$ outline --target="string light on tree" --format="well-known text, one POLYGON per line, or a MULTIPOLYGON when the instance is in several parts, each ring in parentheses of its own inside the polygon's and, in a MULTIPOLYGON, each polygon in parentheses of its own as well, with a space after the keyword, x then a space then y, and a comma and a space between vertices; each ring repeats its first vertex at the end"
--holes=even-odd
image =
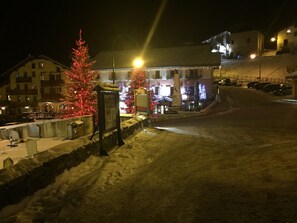
POLYGON ((96 111, 97 96, 93 90, 96 84, 96 79, 98 75, 91 69, 95 61, 90 60, 89 51, 87 46, 85 42, 82 38, 82 31, 80 30, 79 36, 79 40, 76 41, 76 48, 73 49, 72 58, 72 65, 70 71, 66 71, 65 74, 69 80, 65 83, 66 89, 66 94, 64 94, 63 102, 65 106, 64 117, 73 117, 87 115, 93 115, 96 111))

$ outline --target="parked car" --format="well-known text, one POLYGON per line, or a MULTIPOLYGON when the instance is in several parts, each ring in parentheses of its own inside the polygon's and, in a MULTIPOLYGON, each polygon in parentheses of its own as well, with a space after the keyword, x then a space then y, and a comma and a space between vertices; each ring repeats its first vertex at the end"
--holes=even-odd
POLYGON ((272 92, 281 88, 282 85, 280 84, 268 84, 264 86, 263 89, 264 92, 272 92))
POLYGON ((273 90, 273 95, 278 96, 284 96, 292 94, 292 87, 290 86, 284 86, 279 89, 274 91, 273 90))
POLYGON ((258 90, 263 90, 263 88, 267 85, 272 83, 269 82, 258 82, 260 83, 256 83, 254 86, 255 89, 258 90))
POLYGON ((225 78, 220 80, 215 81, 215 82, 217 85, 226 86, 231 86, 232 84, 231 85, 231 80, 229 78, 225 78))
POLYGON ((247 86, 249 88, 254 88, 254 85, 260 82, 256 81, 252 81, 248 83, 247 86))

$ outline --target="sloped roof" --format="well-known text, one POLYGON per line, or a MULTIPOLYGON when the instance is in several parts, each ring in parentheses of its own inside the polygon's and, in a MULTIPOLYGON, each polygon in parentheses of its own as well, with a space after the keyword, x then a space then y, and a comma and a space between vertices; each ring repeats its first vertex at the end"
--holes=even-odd
MULTIPOLYGON (((197 46, 193 46, 175 47, 167 48, 147 49, 145 53, 142 57, 144 61, 146 67, 178 67, 185 66, 189 67, 204 66, 220 66, 221 62, 220 54, 216 53, 211 53, 209 45, 199 45, 197 46)), ((133 60, 141 55, 141 50, 125 50, 123 51, 114 51, 115 68, 133 68, 133 60)), ((97 62, 93 65, 93 69, 112 69, 113 53, 112 51, 99 52, 94 59, 97 62)))
POLYGON ((31 61, 35 59, 45 59, 53 62, 53 63, 61 66, 65 69, 69 69, 68 67, 50 58, 46 56, 42 55, 35 56, 29 55, 29 56, 21 61, 13 67, 11 68, 7 71, 2 74, 1 73, 1 77, 5 77, 9 76, 12 72, 18 69, 26 64, 31 61))

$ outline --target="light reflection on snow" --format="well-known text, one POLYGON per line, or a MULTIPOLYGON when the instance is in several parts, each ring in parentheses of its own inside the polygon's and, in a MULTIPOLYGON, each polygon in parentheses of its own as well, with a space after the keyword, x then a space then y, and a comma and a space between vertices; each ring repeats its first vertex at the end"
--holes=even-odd
POLYGON ((186 129, 177 128, 173 127, 156 127, 157 129, 166 130, 172 132, 181 134, 190 135, 199 136, 199 134, 197 130, 198 129, 189 129, 187 126, 186 129))

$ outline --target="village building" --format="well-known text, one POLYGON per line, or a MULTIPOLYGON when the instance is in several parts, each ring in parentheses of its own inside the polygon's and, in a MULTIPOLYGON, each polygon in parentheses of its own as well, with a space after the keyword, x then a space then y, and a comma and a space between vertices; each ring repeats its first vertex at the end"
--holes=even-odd
POLYGON ((60 110, 62 94, 65 90, 65 78, 64 70, 70 69, 64 65, 44 55, 34 56, 29 55, 29 56, 13 67, 0 76, 2 79, 0 89, 0 114, 7 114, 11 116, 17 116, 27 112, 31 112, 52 113, 57 112, 60 110))
POLYGON ((212 53, 209 45, 196 45, 190 46, 150 49, 144 51, 140 50, 107 51, 98 53, 94 59, 96 62, 92 68, 100 73, 100 81, 118 84, 121 89, 123 94, 129 90, 129 79, 133 66, 133 62, 135 58, 141 58, 144 63, 143 69, 145 70, 147 82, 149 83, 149 89, 153 91, 156 98, 160 101, 171 101, 175 91, 180 92, 181 100, 181 106, 187 107, 192 106, 196 107, 214 99, 216 94, 216 89, 214 85, 213 74, 214 70, 219 68, 221 61, 221 57, 220 53, 212 53), (177 90, 174 81, 174 76, 178 76, 180 85, 177 90))

